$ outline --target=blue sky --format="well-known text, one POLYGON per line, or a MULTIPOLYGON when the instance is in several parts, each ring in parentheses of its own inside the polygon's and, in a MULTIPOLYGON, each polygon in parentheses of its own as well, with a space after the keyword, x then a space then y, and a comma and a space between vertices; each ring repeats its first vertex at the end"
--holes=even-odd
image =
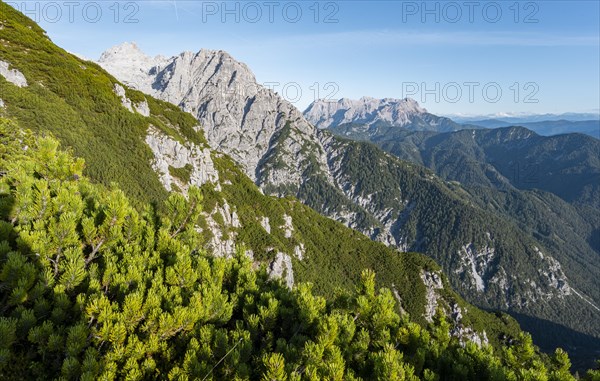
POLYGON ((125 41, 134 41, 148 54, 173 55, 185 50, 194 51, 204 48, 225 50, 252 69, 259 82, 268 84, 303 110, 314 98, 413 97, 432 113, 476 115, 503 113, 552 113, 597 111, 600 107, 600 2, 596 1, 303 1, 243 1, 239 2, 170 0, 166 1, 60 1, 8 1, 40 23, 57 45, 95 60, 107 48, 125 41))

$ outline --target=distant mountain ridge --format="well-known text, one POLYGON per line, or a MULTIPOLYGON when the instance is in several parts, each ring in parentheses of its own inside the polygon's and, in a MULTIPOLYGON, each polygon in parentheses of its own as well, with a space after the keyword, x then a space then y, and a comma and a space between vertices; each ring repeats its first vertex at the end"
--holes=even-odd
POLYGON ((458 123, 469 125, 474 125, 487 128, 495 128, 515 126, 520 126, 525 127, 541 135, 548 136, 570 133, 583 133, 596 138, 600 139, 600 112, 591 112, 588 113, 537 114, 528 115, 510 114, 502 114, 479 116, 471 116, 451 115, 447 116, 458 123))
MULTIPOLYGON (((418 102, 410 98, 398 99, 391 98, 377 99, 369 97, 364 97, 357 100, 343 98, 337 101, 325 100, 318 100, 312 103, 304 112, 304 116, 307 120, 318 128, 323 129, 349 123, 359 124, 364 126, 383 125, 406 128, 412 130, 436 131, 440 132, 460 130, 466 127, 454 122, 447 118, 437 116, 430 113, 425 109, 419 106, 418 102)), ((475 125, 470 128, 477 128, 475 125)))
POLYGON ((369 128, 401 127, 408 130, 421 131, 449 132, 465 129, 496 128, 502 127, 519 126, 525 127, 541 135, 548 136, 579 132, 600 139, 600 114, 585 113, 548 114, 513 116, 504 114, 490 117, 438 116, 430 113, 419 105, 417 101, 409 98, 400 99, 390 98, 378 99, 366 96, 356 100, 345 98, 337 100, 318 100, 310 104, 303 114, 307 120, 318 128, 334 128, 347 124, 352 124, 356 127, 361 126, 364 132, 369 128))
POLYGON ((502 189, 539 189, 554 193, 566 201, 600 209, 600 140, 581 134, 567 134, 545 137, 523 127, 506 127, 495 129, 465 130, 443 133, 424 131, 410 131, 405 129, 386 126, 367 126, 352 124, 347 124, 328 128, 335 134, 352 139, 372 142, 399 158, 427 166, 445 179, 459 181, 465 185, 480 186, 502 189))
POLYGON ((475 120, 468 122, 472 125, 475 125, 487 128, 497 128, 514 126, 516 125, 527 128, 541 135, 548 136, 571 133, 582 133, 600 140, 600 120, 589 120, 573 121, 561 119, 562 120, 548 120, 532 122, 513 122, 496 119, 490 119, 486 120, 475 120))
POLYGON ((579 113, 575 112, 571 112, 555 114, 551 113, 539 114, 511 113, 503 113, 483 115, 473 115, 467 116, 458 114, 452 115, 443 115, 461 123, 470 123, 474 121, 487 120, 501 120, 505 122, 514 124, 547 121, 557 121, 561 120, 574 121, 600 120, 600 111, 596 110, 595 112, 583 112, 579 113))

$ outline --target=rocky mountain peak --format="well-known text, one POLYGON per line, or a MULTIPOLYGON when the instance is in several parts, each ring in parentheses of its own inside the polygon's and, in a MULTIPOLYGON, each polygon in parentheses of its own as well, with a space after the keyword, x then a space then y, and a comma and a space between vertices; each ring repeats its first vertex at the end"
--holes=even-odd
POLYGON ((333 125, 335 126, 347 123, 359 123, 369 125, 379 122, 384 122, 396 126, 403 126, 409 124, 413 116, 427 113, 427 110, 419 106, 418 102, 409 98, 400 99, 390 98, 378 99, 365 96, 357 100, 343 98, 337 101, 322 100, 318 100, 312 103, 307 109, 303 115, 318 128, 327 128, 333 125))
POLYGON ((121 57, 125 56, 129 57, 133 57, 138 56, 147 57, 143 51, 138 47, 137 43, 133 42, 124 42, 106 50, 101 56, 100 61, 105 61, 110 60, 114 57, 121 57))
POLYGON ((314 129, 303 117, 301 112, 274 92, 258 84, 252 71, 243 63, 236 60, 224 51, 202 49, 196 53, 187 51, 165 60, 151 59, 143 55, 136 54, 137 49, 131 44, 125 44, 111 49, 103 55, 98 63, 118 79, 136 89, 179 106, 197 117, 211 146, 231 155, 245 170, 247 175, 256 180, 258 164, 271 148, 273 134, 284 127, 288 121, 298 121, 296 128, 311 135, 314 129))
POLYGON ((126 42, 108 49, 103 53, 97 63, 117 78, 117 79, 131 87, 146 92, 151 91, 151 83, 149 83, 149 74, 152 69, 156 67, 165 66, 169 60, 165 56, 160 56, 151 57, 147 55, 139 48, 135 42, 126 42))
POLYGON ((113 67, 142 69, 147 70, 154 66, 165 63, 169 59, 161 55, 151 57, 142 51, 135 42, 124 42, 124 43, 114 46, 103 52, 98 62, 100 65, 109 65, 113 67))

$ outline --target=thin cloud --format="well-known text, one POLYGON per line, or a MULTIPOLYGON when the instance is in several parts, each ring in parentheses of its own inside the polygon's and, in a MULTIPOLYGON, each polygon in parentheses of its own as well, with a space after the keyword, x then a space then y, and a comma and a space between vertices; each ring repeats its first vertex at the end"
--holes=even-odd
POLYGON ((336 46, 350 44, 354 46, 361 45, 371 46, 376 45, 441 45, 446 46, 450 45, 461 46, 511 46, 520 47, 527 46, 536 47, 581 46, 590 46, 597 47, 600 43, 599 36, 585 35, 571 36, 544 34, 504 32, 433 32, 406 31, 388 30, 358 30, 356 31, 285 36, 271 39, 270 43, 279 43, 283 42, 324 46, 336 46))

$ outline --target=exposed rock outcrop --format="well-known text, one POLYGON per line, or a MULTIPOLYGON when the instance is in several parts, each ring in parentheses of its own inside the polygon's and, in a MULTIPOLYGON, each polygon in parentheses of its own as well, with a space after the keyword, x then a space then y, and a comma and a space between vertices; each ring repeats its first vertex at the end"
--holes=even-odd
POLYGON ((131 112, 134 112, 131 100, 126 96, 126 92, 124 88, 124 87, 119 84, 115 84, 114 89, 115 94, 121 99, 121 102, 123 106, 124 107, 131 112))
POLYGON ((269 269, 269 276, 273 278, 279 278, 283 279, 286 285, 290 288, 292 288, 294 284, 294 279, 291 259, 289 255, 279 252, 278 252, 276 256, 274 261, 270 264, 269 269))
MULTIPOLYGON (((224 203, 217 205, 211 212, 203 212, 203 217, 205 218, 211 237, 206 245, 212 252, 214 256, 222 257, 230 255, 235 252, 237 231, 241 226, 237 212, 231 208, 227 201, 222 202, 224 203), (217 222, 218 219, 221 223, 217 222)), ((252 253, 248 253, 252 258, 252 253)))
POLYGON ((0 60, 0 75, 4 77, 7 81, 19 87, 24 87, 28 86, 27 80, 23 74, 19 70, 15 69, 10 69, 10 65, 8 62, 0 60))
POLYGON ((215 168, 211 156, 211 151, 207 148, 201 148, 191 143, 185 145, 162 133, 157 128, 150 127, 146 138, 146 142, 154 154, 155 159, 152 165, 154 169, 157 173, 164 187, 170 192, 173 188, 173 184, 176 184, 179 188, 185 192, 190 185, 196 186, 200 186, 208 182, 218 183, 219 177, 218 171, 215 168), (180 180, 172 174, 170 168, 187 168, 189 172, 189 182, 180 180))
POLYGON ((427 321, 432 322, 438 306, 439 295, 437 291, 438 290, 443 288, 442 278, 441 278, 440 274, 434 272, 422 271, 421 274, 421 278, 426 288, 426 300, 425 311, 424 316, 427 321))

